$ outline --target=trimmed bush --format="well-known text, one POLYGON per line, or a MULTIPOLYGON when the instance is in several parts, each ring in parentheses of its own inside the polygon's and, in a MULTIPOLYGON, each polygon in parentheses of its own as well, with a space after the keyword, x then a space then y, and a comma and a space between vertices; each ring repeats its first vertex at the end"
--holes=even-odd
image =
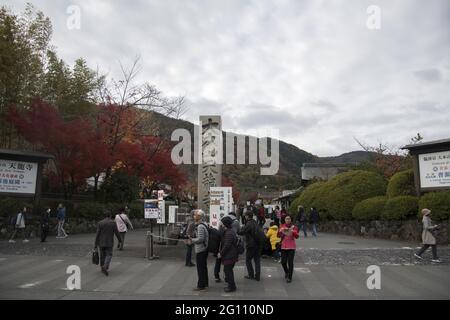
POLYGON ((409 195, 410 196, 416 196, 415 186, 414 179, 414 174, 413 170, 402 171, 397 173, 390 178, 387 189, 387 196, 390 198, 409 195))
POLYGON ((378 220, 382 214, 385 206, 388 199, 386 196, 379 196, 364 200, 355 205, 352 213, 352 217, 357 220, 378 220))
POLYGON ((0 198, 0 216, 7 218, 15 216, 25 205, 29 210, 33 208, 33 206, 32 202, 28 201, 27 199, 21 198, 5 197, 1 197, 3 198, 0 198))
POLYGON ((323 202, 319 201, 320 205, 325 206, 324 210, 330 214, 333 219, 338 220, 346 220, 352 218, 352 212, 355 205, 363 200, 377 196, 383 196, 386 192, 386 182, 383 177, 373 172, 357 170, 343 173, 336 176, 325 184, 322 190, 322 194, 323 202))
POLYGON ((327 219, 328 213, 324 204, 325 193, 327 192, 326 182, 317 182, 307 187, 295 201, 294 200, 295 204, 293 203, 290 208, 290 212, 295 219, 297 212, 297 206, 302 205, 307 213, 311 209, 309 208, 314 207, 318 210, 320 215, 322 219, 327 219))
POLYGON ((104 216, 104 211, 107 207, 107 205, 101 203, 95 202, 84 202, 77 205, 74 214, 74 216, 81 218, 97 220, 102 219, 104 216))
POLYGON ((397 196, 399 197, 389 198, 387 202, 384 210, 382 214, 382 218, 386 220, 403 220, 413 216, 417 216, 418 204, 418 198, 411 196, 397 196))
POLYGON ((419 205, 419 217, 422 218, 421 209, 426 208, 432 210, 432 220, 445 220, 450 219, 450 191, 440 191, 438 192, 433 192, 427 193, 420 198, 419 205))

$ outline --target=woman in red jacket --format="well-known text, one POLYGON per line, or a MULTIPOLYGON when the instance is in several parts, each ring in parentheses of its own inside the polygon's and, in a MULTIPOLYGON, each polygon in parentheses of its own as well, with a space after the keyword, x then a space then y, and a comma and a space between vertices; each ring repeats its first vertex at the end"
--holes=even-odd
POLYGON ((292 220, 290 216, 285 216, 285 224, 281 225, 279 230, 278 235, 281 239, 281 263, 283 268, 285 272, 285 278, 288 283, 292 282, 292 278, 294 267, 294 263, 293 265, 296 249, 296 244, 295 239, 299 238, 298 229, 296 226, 292 224, 292 220))

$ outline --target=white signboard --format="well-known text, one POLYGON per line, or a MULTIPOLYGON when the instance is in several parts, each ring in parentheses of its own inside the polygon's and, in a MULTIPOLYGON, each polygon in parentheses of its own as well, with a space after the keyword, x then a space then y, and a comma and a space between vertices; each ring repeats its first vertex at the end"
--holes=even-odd
POLYGON ((155 200, 145 200, 144 205, 144 211, 145 219, 158 219, 159 215, 160 215, 159 211, 160 211, 155 200))
POLYGON ((232 187, 210 187, 210 225, 218 230, 219 226, 219 222, 224 216, 229 214, 232 210, 233 203, 232 202, 232 187))
POLYGON ((165 201, 163 200, 159 201, 158 200, 159 214, 157 221, 158 224, 165 224, 165 201))
POLYGON ((418 156, 419 162, 420 180, 421 188, 450 188, 450 150, 445 152, 440 152, 424 154, 421 154, 418 156))
POLYGON ((31 194, 35 194, 37 174, 38 163, 9 160, 0 159, 0 193, 10 193, 31 194))
POLYGON ((163 200, 164 196, 164 190, 159 190, 158 193, 158 199, 159 201, 163 200))
POLYGON ((178 206, 169 206, 169 223, 170 223, 174 224, 176 220, 176 211, 178 208, 178 206))

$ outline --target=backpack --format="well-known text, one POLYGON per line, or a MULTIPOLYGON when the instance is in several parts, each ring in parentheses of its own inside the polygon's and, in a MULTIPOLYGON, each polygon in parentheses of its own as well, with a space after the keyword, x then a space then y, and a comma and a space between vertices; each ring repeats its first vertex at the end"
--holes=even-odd
POLYGON ((236 243, 238 254, 243 254, 245 250, 244 245, 244 243, 241 237, 237 236, 237 240, 236 243))
POLYGON ((14 226, 16 225, 17 221, 17 214, 13 216, 10 218, 10 224, 14 226))
POLYGON ((208 234, 208 252, 215 254, 217 254, 219 251, 221 239, 221 236, 219 230, 215 229, 214 227, 208 226, 204 223, 200 223, 206 227, 208 234))

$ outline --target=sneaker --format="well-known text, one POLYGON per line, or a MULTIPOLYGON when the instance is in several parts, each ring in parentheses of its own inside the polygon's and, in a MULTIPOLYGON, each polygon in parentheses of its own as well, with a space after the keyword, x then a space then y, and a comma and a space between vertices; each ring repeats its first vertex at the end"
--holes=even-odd
POLYGON ((247 275, 243 277, 246 279, 250 279, 251 280, 256 279, 254 277, 247 275))
POLYGON ((101 272, 107 276, 109 275, 108 271, 104 268, 102 266, 101 271, 101 272))
POLYGON ((225 287, 224 290, 226 293, 235 292, 236 290, 236 288, 233 288, 225 287))
POLYGON ((215 278, 215 282, 218 283, 222 282, 223 281, 219 278, 215 278))
POLYGON ((12 240, 7 241, 10 243, 16 243, 16 241, 11 239, 12 240))
POLYGON ((414 252, 414 257, 416 257, 418 259, 423 260, 423 258, 417 254, 415 253, 414 252))
POLYGON ((23 242, 24 243, 28 243, 30 241, 28 239, 24 239, 23 242))
POLYGON ((432 259, 431 262, 436 263, 441 263, 442 262, 439 258, 437 259, 432 259))
POLYGON ((287 278, 286 281, 287 283, 291 283, 292 281, 292 279, 291 278, 287 278))

